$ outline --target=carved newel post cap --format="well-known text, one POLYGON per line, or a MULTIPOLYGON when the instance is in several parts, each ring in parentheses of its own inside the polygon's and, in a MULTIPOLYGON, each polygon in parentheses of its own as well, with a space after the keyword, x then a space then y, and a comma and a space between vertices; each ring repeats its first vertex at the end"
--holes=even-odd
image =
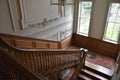
POLYGON ((80 51, 82 51, 86 53, 88 52, 88 49, 82 48, 80 48, 80 51))

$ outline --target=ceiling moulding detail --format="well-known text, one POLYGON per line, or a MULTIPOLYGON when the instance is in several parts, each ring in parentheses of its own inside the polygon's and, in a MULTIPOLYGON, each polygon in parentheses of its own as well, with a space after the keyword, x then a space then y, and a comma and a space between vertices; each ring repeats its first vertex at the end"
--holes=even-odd
POLYGON ((52 6, 49 4, 50 0, 23 0, 19 0, 19 2, 21 10, 21 14, 22 18, 21 20, 22 26, 22 30, 26 28, 35 27, 32 25, 40 25, 44 26, 47 25, 47 24, 52 22, 58 19, 59 17, 60 19, 60 15, 58 13, 58 6, 52 6), (42 1, 42 3, 40 2, 42 1))

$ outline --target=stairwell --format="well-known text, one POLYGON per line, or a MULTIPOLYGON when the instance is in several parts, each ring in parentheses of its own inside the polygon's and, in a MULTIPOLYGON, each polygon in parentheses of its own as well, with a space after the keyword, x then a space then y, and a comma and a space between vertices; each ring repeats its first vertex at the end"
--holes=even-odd
MULTIPOLYGON (((86 61, 85 64, 84 68, 82 70, 79 75, 77 80, 111 80, 111 78, 113 74, 114 69, 111 69, 111 70, 99 65, 95 64, 91 62, 86 61)), ((66 43, 70 41, 68 39, 64 41, 57 43, 59 42, 52 42, 54 41, 50 42, 49 40, 49 42, 45 40, 43 43, 43 40, 33 40, 33 43, 32 40, 27 42, 27 43, 30 42, 29 44, 24 44, 25 41, 21 38, 23 40, 21 40, 14 38, 15 39, 11 38, 12 39, 14 40, 9 40, 8 38, 8 41, 12 46, 14 42, 16 44, 14 45, 15 47, 26 48, 24 47, 25 45, 27 49, 28 47, 34 49, 40 49, 42 48, 47 49, 51 49, 56 48, 54 49, 61 48, 66 48, 66 44, 68 47, 68 43, 66 43), (21 46, 22 41, 23 43, 21 46), (18 44, 19 43, 21 44, 18 44)), ((116 47, 117 49, 116 45, 113 45, 111 43, 112 48, 114 46, 114 48, 110 50, 112 51, 110 52, 114 51, 112 52, 117 52, 112 50, 117 50, 116 47)), ((74 70, 69 71, 71 72, 73 72, 69 74, 69 76, 67 77, 70 77, 70 74, 72 74, 74 71, 74 70)), ((69 78, 67 78, 63 79, 65 80, 69 80, 69 78)), ((80 41, 78 42, 83 42, 81 41, 80 41)), ((95 42, 93 41, 92 41, 90 42, 95 42)), ((78 43, 76 44, 81 44, 79 43, 78 43)), ((70 48, 68 49, 73 49, 71 48, 70 48)), ((105 45, 107 44, 106 42, 105 45)), ((74 42, 76 42, 75 40, 74 42)))

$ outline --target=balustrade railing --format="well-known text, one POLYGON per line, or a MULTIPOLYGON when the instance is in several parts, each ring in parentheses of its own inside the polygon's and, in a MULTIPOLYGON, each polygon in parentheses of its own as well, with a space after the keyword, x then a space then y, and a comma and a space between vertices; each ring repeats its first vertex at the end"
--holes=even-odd
MULTIPOLYGON (((8 58, 10 54, 10 56, 11 56, 21 64, 25 66, 32 71, 36 72, 38 75, 38 73, 42 76, 44 76, 43 78, 43 80, 44 80, 44 77, 47 79, 53 80, 51 78, 51 77, 53 74, 58 73, 64 70, 72 67, 76 67, 76 70, 80 70, 84 65, 85 57, 86 53, 87 52, 82 49, 82 50, 53 50, 44 49, 46 50, 24 50, 16 48, 12 46, 11 46, 5 42, 1 39, 0 40, 0 50, 3 51, 8 54, 8 58)), ((15 63, 13 64, 11 60, 10 66, 11 64, 10 69, 7 65, 9 61, 7 63, 7 58, 4 58, 5 56, 2 58, 5 59, 5 62, 2 62, 9 68, 8 70, 12 70, 13 67, 13 72, 15 72, 17 69, 17 67, 15 63), (12 64, 14 65, 11 65, 12 64)), ((75 71, 73 76, 72 76, 71 80, 73 80, 73 77, 74 79, 77 73, 78 75, 78 71, 75 71)), ((12 73, 9 71, 9 73, 13 75, 15 73, 12 73)), ((19 72, 23 71, 24 69, 20 71, 19 72)), ((24 80, 22 79, 17 79, 20 80, 24 80)), ((4 61, 3 59, 1 62, 4 61)), ((23 75, 24 77, 24 72, 23 75)), ((30 80, 29 77, 28 79, 30 80)), ((21 72, 20 74, 22 74, 21 72)), ((15 80, 17 80, 16 78, 15 80)), ((41 78, 40 80, 42 80, 41 78)))

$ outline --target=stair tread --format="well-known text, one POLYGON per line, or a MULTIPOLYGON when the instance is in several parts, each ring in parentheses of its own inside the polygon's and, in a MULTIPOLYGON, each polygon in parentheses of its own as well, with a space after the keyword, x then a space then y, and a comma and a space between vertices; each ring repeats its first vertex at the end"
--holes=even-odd
POLYGON ((114 70, 112 68, 111 70, 102 66, 92 63, 88 61, 85 61, 85 66, 86 68, 90 68, 93 69, 93 70, 101 73, 108 76, 112 76, 114 70))
POLYGON ((84 80, 86 79, 82 78, 82 76, 78 76, 77 80, 84 80))
POLYGON ((78 76, 84 80, 93 80, 88 77, 82 74, 78 74, 80 75, 78 76))
POLYGON ((102 80, 100 79, 97 77, 95 77, 95 76, 88 73, 84 71, 81 71, 81 74, 86 76, 87 77, 88 77, 93 80, 102 80))
POLYGON ((91 75, 95 77, 100 79, 101 80, 108 80, 108 79, 98 74, 92 72, 85 69, 81 71, 85 71, 84 72, 91 75))

